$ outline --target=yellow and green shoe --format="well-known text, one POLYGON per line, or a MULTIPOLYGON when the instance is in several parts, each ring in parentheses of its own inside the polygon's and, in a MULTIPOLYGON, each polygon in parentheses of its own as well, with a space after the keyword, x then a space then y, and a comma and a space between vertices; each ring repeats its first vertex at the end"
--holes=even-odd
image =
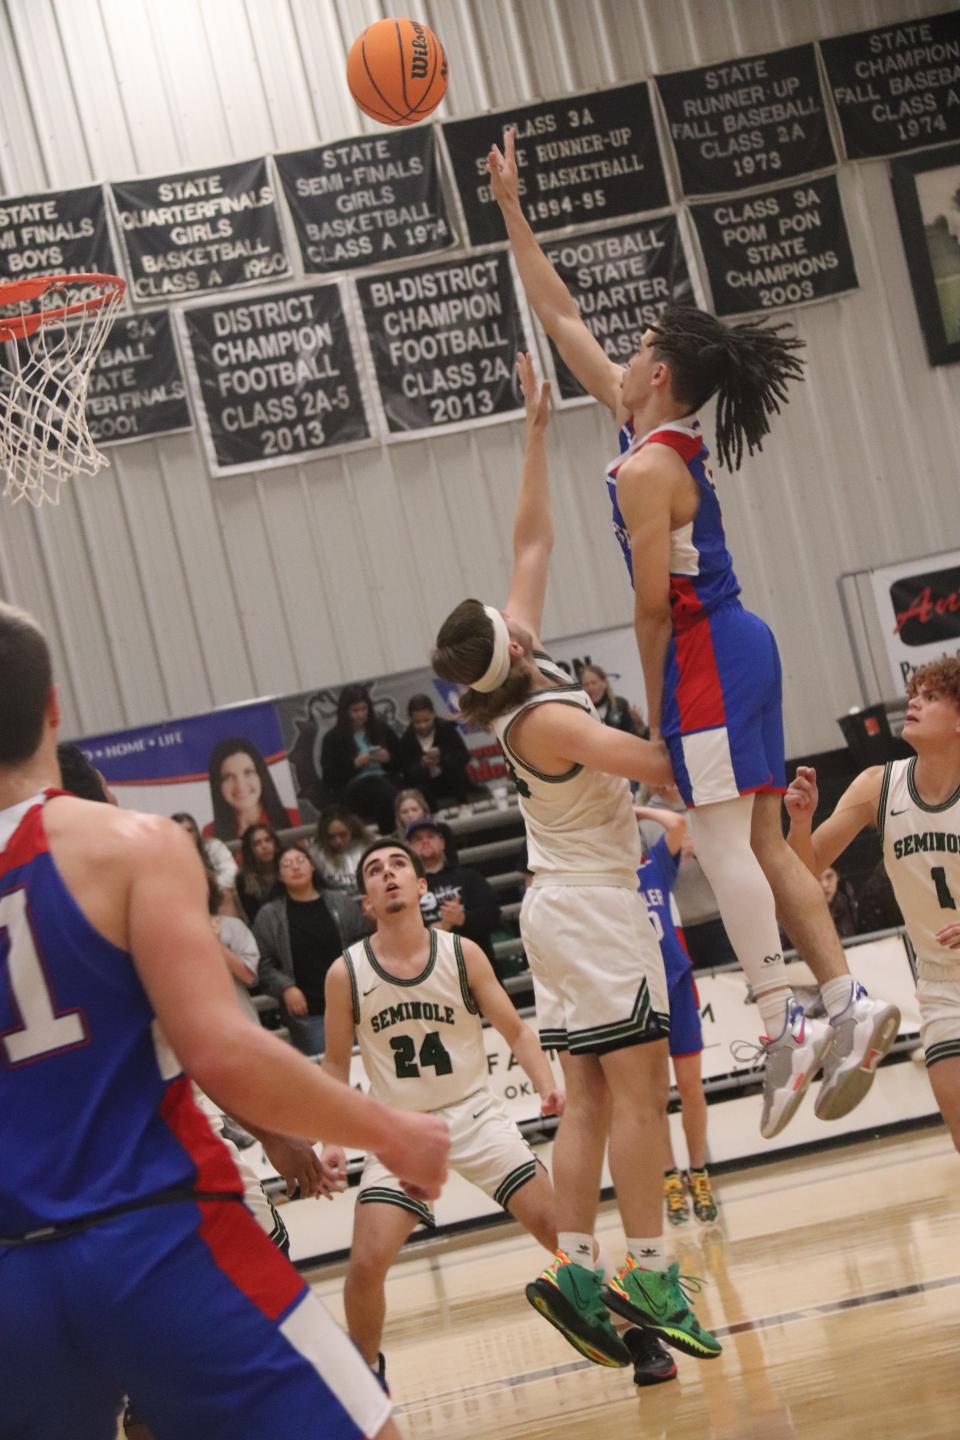
POLYGON ((602 1289, 602 1300, 610 1309, 637 1325, 654 1332, 670 1346, 694 1357, 704 1359, 713 1358, 721 1353, 722 1346, 713 1335, 701 1326, 689 1304, 689 1297, 685 1285, 698 1292, 702 1284, 696 1277, 680 1276, 678 1263, 673 1263, 664 1271, 642 1269, 629 1253, 625 1264, 602 1289))
POLYGON ((632 1363, 629 1350, 614 1329, 603 1298, 601 1274, 572 1261, 564 1251, 558 1251, 553 1262, 533 1281, 525 1287, 526 1296, 531 1305, 561 1333, 576 1350, 594 1363, 613 1368, 624 1368, 632 1363))

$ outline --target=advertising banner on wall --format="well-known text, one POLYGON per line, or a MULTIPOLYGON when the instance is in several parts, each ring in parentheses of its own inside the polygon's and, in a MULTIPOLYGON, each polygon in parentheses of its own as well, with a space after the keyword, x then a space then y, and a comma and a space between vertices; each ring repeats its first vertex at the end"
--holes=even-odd
POLYGON ((116 317, 89 377, 86 415, 93 441, 98 444, 120 443, 192 428, 192 423, 181 366, 174 341, 170 315, 166 309, 116 317))
POLYGON ((526 218, 537 233, 659 210, 670 203, 653 117, 648 83, 640 83, 548 101, 448 123, 442 127, 466 221, 469 243, 474 246, 502 242, 506 237, 503 221, 492 195, 486 161, 492 143, 502 146, 505 127, 515 128, 519 191, 526 218))
POLYGON ((742 190, 827 168, 836 164, 813 43, 746 57, 714 65, 656 76, 656 80, 677 159, 683 193, 687 196, 713 195, 742 190))
POLYGON ((889 663, 894 696, 902 696, 906 684, 916 669, 932 660, 960 655, 960 550, 877 569, 871 572, 871 583, 889 663))
POLYGON ((305 272, 319 274, 420 256, 450 247, 454 242, 441 185, 436 132, 432 126, 415 126, 381 135, 352 138, 311 149, 277 155, 274 159, 295 227, 305 272))
POLYGON ((188 307, 177 312, 211 474, 220 475, 286 465, 305 457, 368 441, 371 433, 340 284, 333 283, 250 298, 223 299, 215 303, 188 307))
POLYGON ((111 183, 111 192, 126 255, 132 299, 146 302, 284 278, 292 273, 285 249, 274 192, 265 158, 203 170, 111 183))
POLYGON ((238 839, 248 824, 267 823, 280 830, 301 823, 278 716, 272 702, 261 701, 183 719, 86 738, 79 743, 87 758, 105 777, 121 805, 168 817, 179 812, 191 813, 204 835, 230 842, 238 839))
POLYGON ((924 146, 960 139, 960 10, 955 7, 941 14, 819 41, 840 124, 847 158, 858 159, 889 155, 924 146))
MULTIPOLYGON (((626 365, 639 348, 641 334, 659 318, 668 303, 695 304, 692 284, 676 216, 666 215, 654 220, 634 222, 627 226, 577 234, 544 242, 545 253, 573 296, 583 320, 613 362, 626 365)), ((562 360, 551 340, 550 352, 556 379, 556 394, 560 403, 585 397, 586 393, 562 360)))
POLYGON ((827 176, 744 196, 689 207, 704 258, 717 316, 730 316, 813 303, 859 287, 836 176, 827 176))

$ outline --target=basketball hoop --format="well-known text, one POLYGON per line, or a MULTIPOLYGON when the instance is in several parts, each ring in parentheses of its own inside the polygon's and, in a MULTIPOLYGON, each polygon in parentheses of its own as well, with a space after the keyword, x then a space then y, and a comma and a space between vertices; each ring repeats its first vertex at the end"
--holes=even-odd
POLYGON ((35 277, 0 284, 0 475, 4 479, 3 496, 14 502, 25 498, 38 508, 43 502, 58 503, 60 484, 78 473, 94 474, 110 463, 93 442, 87 425, 85 411, 90 372, 123 297, 126 282, 116 276, 97 274, 71 274, 35 277))

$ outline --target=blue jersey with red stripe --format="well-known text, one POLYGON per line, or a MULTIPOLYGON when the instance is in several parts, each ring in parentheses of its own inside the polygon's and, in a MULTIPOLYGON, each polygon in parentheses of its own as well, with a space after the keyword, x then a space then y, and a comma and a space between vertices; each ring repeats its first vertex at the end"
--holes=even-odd
POLYGON ((152 1008, 129 955, 99 934, 81 912, 49 853, 44 824, 44 802, 54 791, 0 813, 0 1236, 15 1237, 142 1201, 167 1190, 238 1195, 243 1189, 234 1163, 192 1100, 189 1081, 158 1031, 152 1008))
POLYGON ((682 421, 665 423, 637 439, 632 422, 628 421, 619 432, 621 456, 608 467, 606 478, 613 514, 614 529, 633 583, 632 556, 629 537, 618 503, 616 483, 619 470, 628 458, 650 442, 666 445, 679 455, 696 483, 699 496, 698 511, 692 522, 670 533, 670 602, 674 633, 738 597, 740 589, 726 545, 718 499, 708 464, 709 452, 702 438, 699 422, 695 419, 689 423, 682 421))
POLYGON ((661 837, 646 854, 637 872, 640 892, 643 896, 660 945, 669 988, 691 970, 690 958, 672 915, 672 893, 679 866, 680 856, 671 854, 665 838, 661 837))

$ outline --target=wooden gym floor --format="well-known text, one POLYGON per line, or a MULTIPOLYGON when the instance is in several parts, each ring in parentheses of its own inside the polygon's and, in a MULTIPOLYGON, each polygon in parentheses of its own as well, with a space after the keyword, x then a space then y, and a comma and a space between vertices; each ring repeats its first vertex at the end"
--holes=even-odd
MULTIPOLYGON (((945 1440, 960 1433, 960 1160, 940 1126, 734 1173, 717 1181, 722 1223, 708 1231, 691 1222, 666 1236, 683 1272, 704 1277, 697 1314, 724 1341, 724 1354, 709 1363, 678 1356, 679 1378, 658 1387, 636 1390, 629 1371, 604 1370, 583 1360, 526 1302, 522 1288, 544 1263, 537 1244, 515 1228, 493 1230, 477 1243, 434 1242, 430 1253, 416 1251, 397 1265, 388 1283, 388 1318, 384 1344, 399 1426, 411 1440, 534 1440, 620 1440, 854 1440, 945 1440)), ((310 1279, 335 1316, 342 1321, 341 1274, 316 1272, 310 1279)), ((614 1210, 605 1206, 598 1229, 607 1251, 618 1259, 623 1237, 614 1210)))

